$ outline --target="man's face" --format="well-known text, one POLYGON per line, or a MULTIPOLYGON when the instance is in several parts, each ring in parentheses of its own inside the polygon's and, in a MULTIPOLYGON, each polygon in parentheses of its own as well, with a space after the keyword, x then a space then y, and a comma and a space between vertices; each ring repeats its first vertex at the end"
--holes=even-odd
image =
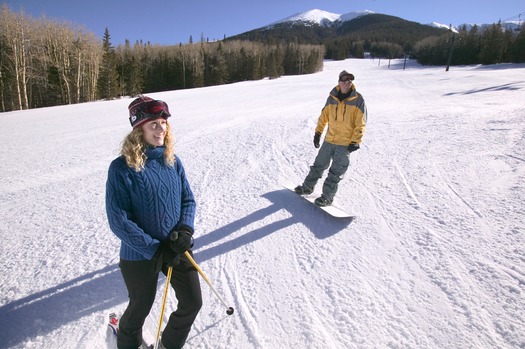
POLYGON ((352 85, 352 81, 350 80, 349 76, 342 76, 339 81, 339 85, 341 89, 341 92, 345 94, 349 92, 352 85))

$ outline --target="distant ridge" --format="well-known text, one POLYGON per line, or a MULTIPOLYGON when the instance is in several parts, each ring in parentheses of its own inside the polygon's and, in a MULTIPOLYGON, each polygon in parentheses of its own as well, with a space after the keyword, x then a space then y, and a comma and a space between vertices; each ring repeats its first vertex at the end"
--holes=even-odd
MULTIPOLYGON (((280 24, 289 22, 300 23, 314 23, 323 26, 331 26, 337 22, 341 23, 342 22, 350 21, 359 17, 371 14, 375 14, 375 12, 368 10, 363 10, 351 12, 344 14, 337 14, 318 9, 313 9, 308 11, 298 13, 272 23, 258 29, 268 28, 280 24)), ((468 30, 472 29, 475 25, 482 29, 495 23, 472 24, 467 22, 455 25, 436 22, 435 21, 430 23, 420 23, 423 25, 450 30, 457 32, 464 27, 468 30)), ((502 27, 509 30, 517 30, 521 25, 520 20, 506 20, 501 22, 502 27)))

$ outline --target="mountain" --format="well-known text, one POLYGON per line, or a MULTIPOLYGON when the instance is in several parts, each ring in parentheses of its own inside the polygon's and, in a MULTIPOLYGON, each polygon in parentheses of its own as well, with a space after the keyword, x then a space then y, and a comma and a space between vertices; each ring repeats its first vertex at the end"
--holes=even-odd
MULTIPOLYGON (((265 27, 271 27, 280 23, 301 23, 307 25, 312 23, 323 26, 328 26, 337 25, 344 22, 352 20, 365 15, 375 14, 375 12, 367 10, 357 11, 344 14, 337 14, 317 9, 313 9, 305 12, 298 13, 275 22, 265 27)), ((435 22, 430 22, 432 23, 422 24, 437 28, 450 30, 457 32, 465 26, 469 30, 476 25, 482 29, 494 24, 492 23, 479 24, 463 23, 458 25, 446 24, 435 22)), ((520 27, 520 20, 510 21, 511 20, 501 22, 503 28, 510 30, 515 30, 520 27)))
MULTIPOLYGON (((404 51, 409 51, 416 42, 430 36, 438 36, 450 30, 457 32, 465 26, 469 31, 474 25, 470 24, 464 24, 453 26, 435 22, 423 24, 384 14, 380 14, 367 10, 352 12, 344 14, 336 14, 318 9, 314 9, 309 11, 298 13, 262 27, 229 38, 226 40, 242 40, 259 41, 268 43, 293 42, 308 44, 322 44, 326 46, 328 51, 330 45, 338 45, 343 41, 364 42, 365 49, 370 49, 368 43, 373 42, 386 42, 401 46, 404 51)), ((517 30, 520 21, 504 21, 501 26, 507 30, 517 30)), ((493 24, 479 24, 478 28, 483 29, 493 24)))
MULTIPOLYGON (((297 36, 301 39, 308 41, 308 39, 319 40, 332 34, 337 35, 343 35, 347 33, 348 23, 358 19, 361 20, 361 24, 369 25, 370 20, 377 25, 381 22, 391 22, 387 24, 392 24, 392 20, 396 20, 421 26, 427 26, 416 22, 412 22, 396 17, 383 14, 378 14, 372 11, 366 10, 359 11, 342 14, 337 14, 317 9, 314 9, 309 11, 298 13, 270 24, 229 38, 230 39, 239 39, 260 40, 264 38, 271 40, 275 38, 284 38, 279 32, 282 30, 293 30, 287 34, 291 37, 297 36), (301 36, 301 32, 318 32, 318 37, 305 37, 304 33, 301 36)), ((443 29, 447 26, 437 25, 427 25, 429 27, 443 29)), ((358 31, 360 28, 353 28, 352 31, 358 31)))
MULTIPOLYGON (((489 27, 493 25, 493 23, 489 24, 476 24, 466 23, 458 25, 447 25, 435 22, 433 22, 427 25, 439 28, 449 29, 457 34, 463 27, 469 32, 475 25, 482 31, 489 27)), ((520 21, 504 21, 500 23, 504 30, 518 31, 521 26, 520 21)))
POLYGON ((269 25, 270 27, 277 24, 282 23, 292 22, 296 23, 298 22, 306 24, 313 23, 324 26, 329 26, 333 24, 337 21, 347 21, 365 15, 375 13, 367 10, 361 11, 353 12, 341 15, 317 9, 312 10, 296 14, 285 18, 274 23, 269 25))
POLYGON ((262 42, 270 44, 289 43, 324 45, 327 59, 342 59, 350 57, 362 58, 365 51, 379 56, 402 57, 405 52, 410 52, 417 42, 429 36, 440 36, 448 30, 402 19, 398 17, 375 13, 367 10, 342 14, 336 14, 316 9, 296 14, 273 23, 269 25, 228 38, 227 40, 245 40, 262 42))

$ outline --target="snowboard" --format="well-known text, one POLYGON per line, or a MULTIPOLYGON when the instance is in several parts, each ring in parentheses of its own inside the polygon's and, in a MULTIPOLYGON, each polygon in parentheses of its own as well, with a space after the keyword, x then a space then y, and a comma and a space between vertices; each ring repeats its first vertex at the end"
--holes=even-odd
POLYGON ((326 206, 319 206, 315 204, 315 200, 319 195, 312 194, 308 195, 301 195, 295 192, 294 187, 295 186, 292 186, 284 185, 285 188, 291 191, 296 195, 301 197, 315 206, 320 209, 332 216, 338 218, 350 218, 354 219, 356 217, 351 215, 343 210, 337 207, 332 205, 326 206))

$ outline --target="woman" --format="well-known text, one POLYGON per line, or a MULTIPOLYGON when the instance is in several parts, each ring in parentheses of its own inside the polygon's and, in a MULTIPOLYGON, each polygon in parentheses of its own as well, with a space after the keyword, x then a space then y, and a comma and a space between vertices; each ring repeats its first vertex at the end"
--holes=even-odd
POLYGON ((129 119, 133 129, 124 139, 120 156, 113 160, 109 168, 106 189, 106 211, 111 230, 121 241, 119 266, 129 295, 129 304, 120 320, 117 344, 119 349, 136 349, 142 345, 142 328, 154 302, 159 272, 167 273, 168 267, 173 266, 171 284, 175 291, 178 302, 177 308, 171 315, 162 335, 161 348, 178 349, 183 347, 193 323, 202 305, 201 291, 197 271, 183 254, 192 247, 195 209, 196 204, 181 161, 174 153, 174 147, 169 124, 167 120, 170 115, 167 103, 144 96, 139 96, 129 106, 129 119))

